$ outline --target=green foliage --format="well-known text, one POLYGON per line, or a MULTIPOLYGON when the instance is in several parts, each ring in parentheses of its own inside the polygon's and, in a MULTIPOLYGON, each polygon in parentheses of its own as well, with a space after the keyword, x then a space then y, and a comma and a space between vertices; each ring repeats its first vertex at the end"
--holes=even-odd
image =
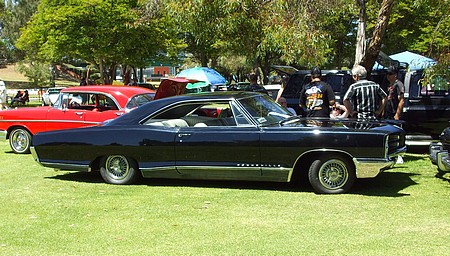
MULTIPOLYGON (((32 58, 47 62, 57 62, 63 59, 82 59, 98 67, 102 74, 106 74, 118 64, 142 67, 161 51, 165 51, 172 37, 164 27, 164 16, 146 20, 142 19, 139 10, 139 3, 135 0, 114 0, 100 1, 80 0, 66 1, 42 0, 38 11, 24 30, 22 35, 18 42, 17 47, 24 50, 32 58)), ((111 76, 104 79, 111 81, 111 76)))
POLYGON ((17 66, 18 71, 26 76, 30 82, 33 88, 34 87, 35 88, 48 86, 51 80, 51 75, 50 66, 47 64, 39 62, 28 62, 24 61, 18 63, 18 68, 17 66))
POLYGON ((448 91, 450 88, 450 52, 448 53, 444 53, 440 55, 437 59, 437 64, 425 70, 424 78, 422 83, 432 85, 434 90, 441 90, 448 91))
POLYGON ((14 47, 15 44, 20 35, 20 30, 29 20, 32 15, 36 12, 39 0, 8 0, 0 2, 0 39, 2 46, 0 44, 0 58, 6 58, 10 62, 18 61, 24 59, 24 54, 20 51, 14 47))

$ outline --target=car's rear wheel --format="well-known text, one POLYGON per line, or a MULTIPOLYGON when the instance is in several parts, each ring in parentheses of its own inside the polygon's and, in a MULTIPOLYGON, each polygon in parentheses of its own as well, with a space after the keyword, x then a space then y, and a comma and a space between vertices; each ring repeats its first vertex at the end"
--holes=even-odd
POLYGON ((309 169, 308 176, 310 182, 313 188, 316 193, 333 194, 345 193, 351 188, 356 178, 355 169, 353 164, 349 160, 336 154, 332 154, 328 156, 322 156, 318 159, 313 161, 309 169))
POLYGON ((14 153, 21 154, 31 153, 30 152, 30 148, 32 139, 32 135, 26 129, 22 128, 15 128, 15 129, 11 131, 9 138, 10 146, 14 153))
POLYGON ((107 183, 123 185, 124 184, 131 184, 137 181, 138 178, 140 178, 140 174, 137 165, 135 161, 125 156, 121 155, 112 155, 102 158, 100 172, 102 177, 107 183))

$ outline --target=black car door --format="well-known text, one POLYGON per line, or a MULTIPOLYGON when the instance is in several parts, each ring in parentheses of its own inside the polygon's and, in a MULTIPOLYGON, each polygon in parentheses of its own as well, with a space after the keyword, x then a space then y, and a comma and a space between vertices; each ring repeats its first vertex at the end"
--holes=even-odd
POLYGON ((246 126, 217 126, 195 127, 184 127, 179 129, 175 141, 175 148, 176 164, 178 172, 185 178, 215 179, 246 180, 259 180, 261 175, 259 139, 260 139, 260 130, 255 126, 250 125, 246 126))

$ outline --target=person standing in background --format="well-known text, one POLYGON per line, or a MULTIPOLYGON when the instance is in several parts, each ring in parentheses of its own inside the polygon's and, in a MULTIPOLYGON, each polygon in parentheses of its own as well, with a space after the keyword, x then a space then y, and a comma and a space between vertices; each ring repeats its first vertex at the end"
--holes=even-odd
POLYGON ((355 82, 349 88, 344 97, 344 105, 348 111, 350 117, 356 117, 359 119, 375 119, 380 116, 384 108, 385 102, 387 95, 376 82, 370 81, 366 79, 367 75, 367 71, 364 67, 360 65, 356 65, 352 70, 352 75, 355 82))
POLYGON ((7 109, 8 109, 7 99, 7 95, 6 84, 5 85, 4 81, 0 81, 0 110, 7 109))
POLYGON ((304 85, 300 93, 299 105, 306 111, 306 117, 330 117, 330 107, 335 105, 335 96, 333 91, 331 87, 328 83, 321 81, 321 71, 319 67, 314 67, 311 71, 311 77, 312 81, 308 84, 304 85))
POLYGON ((294 109, 287 106, 287 101, 284 97, 280 97, 279 99, 278 97, 277 103, 278 103, 283 107, 293 114, 293 115, 297 115, 294 109))
POLYGON ((385 105, 383 118, 388 119, 398 120, 400 119, 404 103, 404 86, 402 82, 398 80, 397 75, 398 77, 398 70, 394 67, 389 67, 387 74, 387 80, 389 81, 389 85, 387 91, 388 96, 385 105))

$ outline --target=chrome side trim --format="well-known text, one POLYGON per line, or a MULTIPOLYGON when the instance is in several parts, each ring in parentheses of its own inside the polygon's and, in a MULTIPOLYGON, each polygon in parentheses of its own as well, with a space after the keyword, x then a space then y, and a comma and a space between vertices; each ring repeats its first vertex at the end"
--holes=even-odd
POLYGON ((164 166, 162 167, 157 167, 141 168, 141 167, 139 168, 141 172, 159 171, 172 171, 176 170, 176 167, 174 166, 164 166))
POLYGON ((248 167, 240 166, 242 167, 234 166, 177 166, 176 168, 181 171, 186 170, 191 170, 193 169, 205 171, 219 171, 223 170, 232 171, 238 171, 242 170, 253 171, 258 171, 262 168, 258 167, 248 167))
POLYGON ((90 172, 92 171, 89 165, 70 164, 62 163, 56 163, 44 162, 40 162, 44 167, 53 168, 59 170, 77 171, 86 172, 90 172))

